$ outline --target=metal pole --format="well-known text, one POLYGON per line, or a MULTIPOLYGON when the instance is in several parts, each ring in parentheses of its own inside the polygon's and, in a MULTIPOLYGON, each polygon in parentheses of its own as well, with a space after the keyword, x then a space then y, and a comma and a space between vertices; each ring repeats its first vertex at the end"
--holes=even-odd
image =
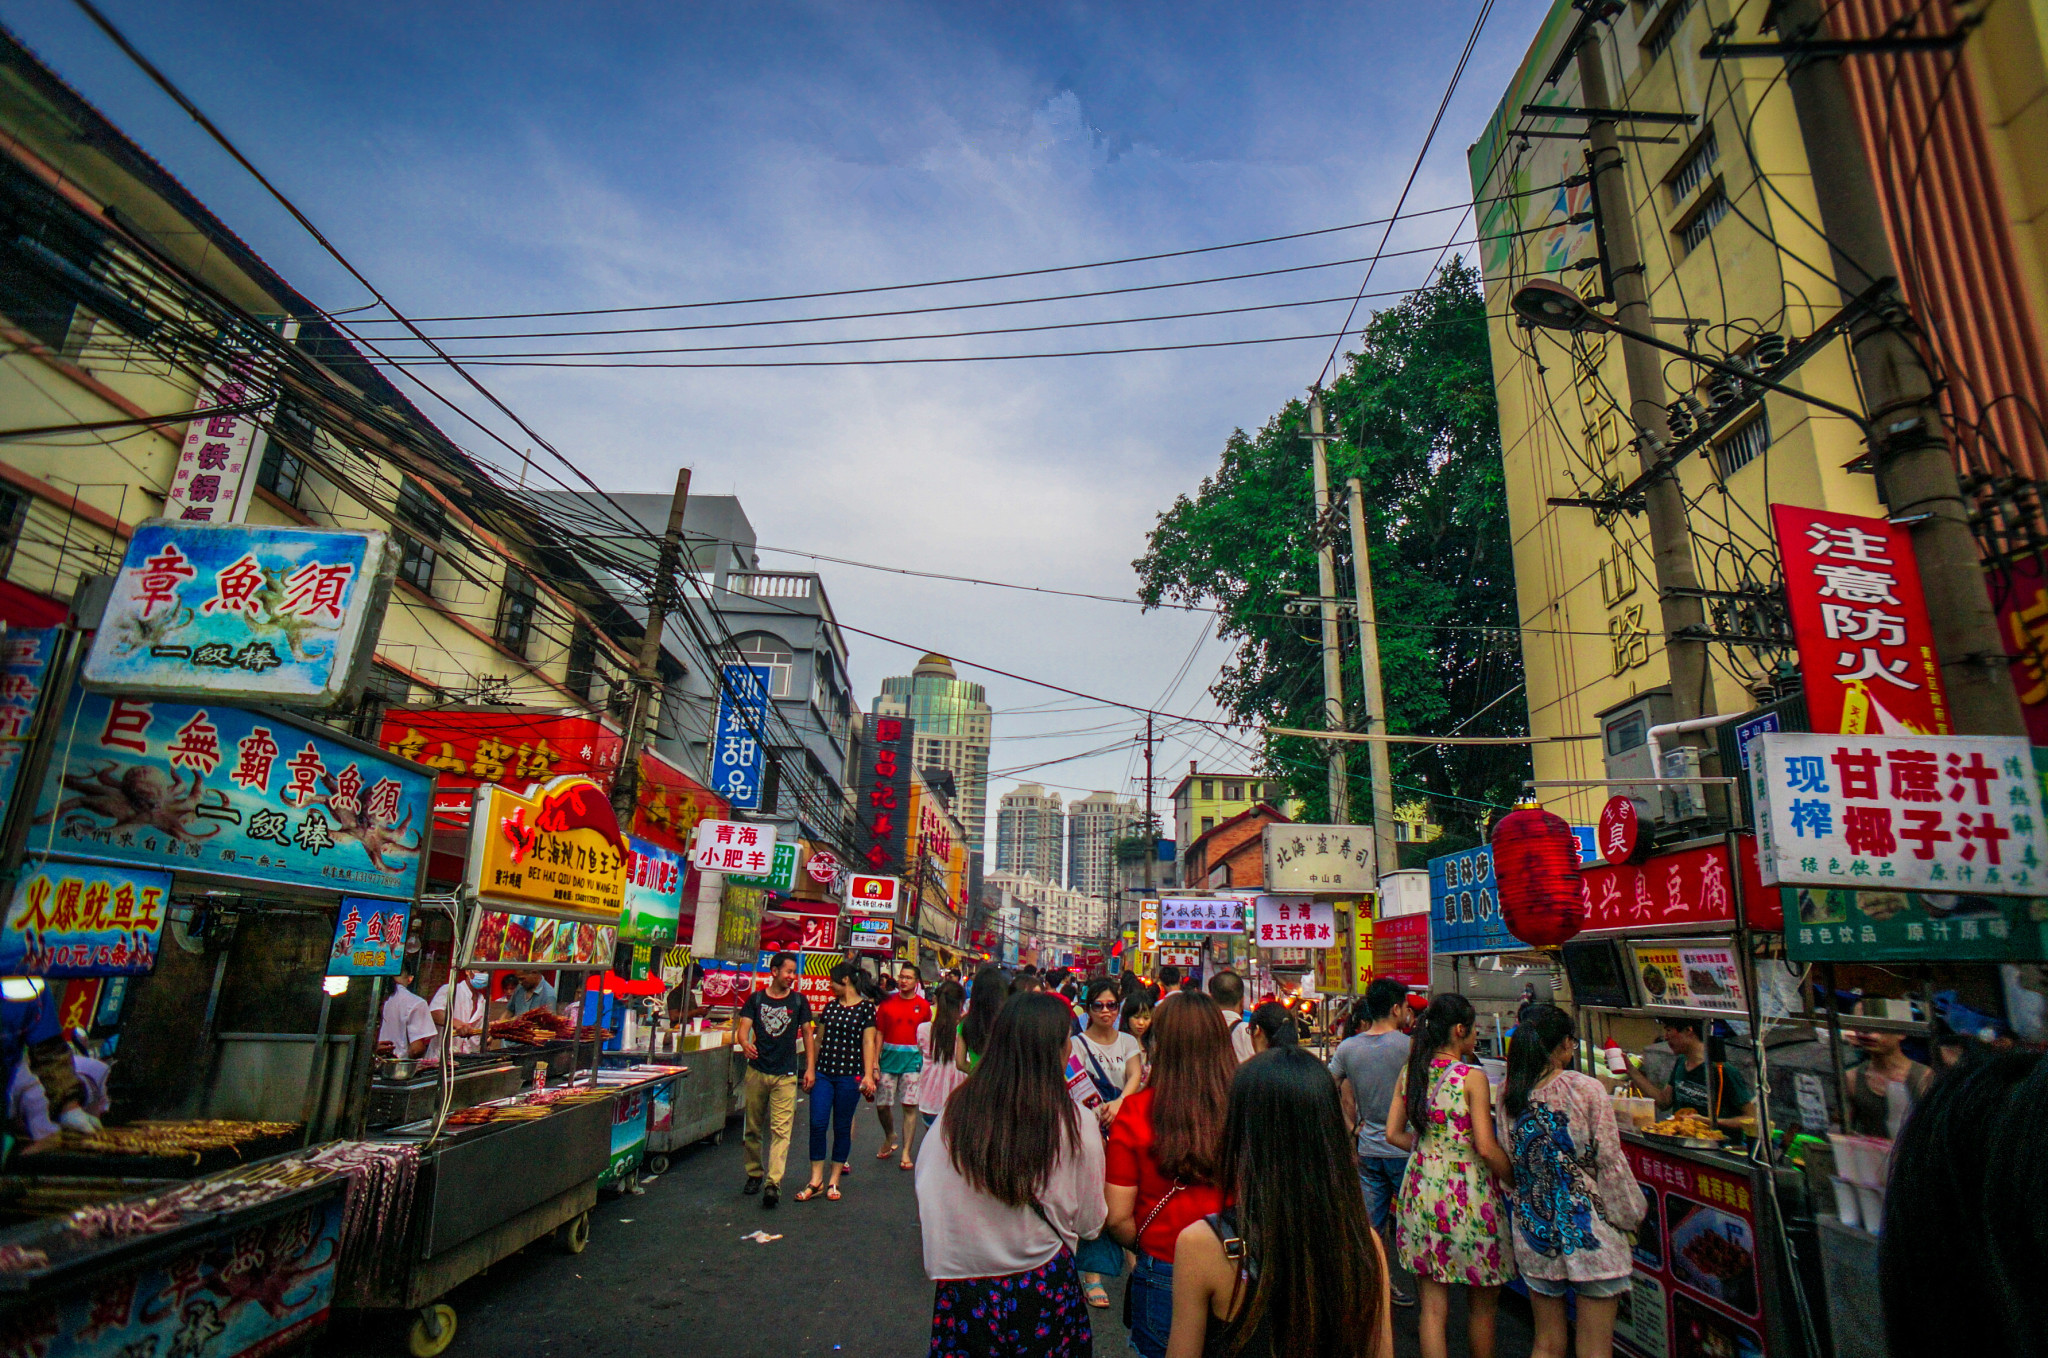
POLYGON ((1145 898, 1150 898, 1156 889, 1156 852, 1158 845, 1158 827, 1155 819, 1153 783, 1154 737, 1154 717, 1149 711, 1146 716, 1145 755, 1145 821, 1148 840, 1144 876, 1145 898))
MULTIPOLYGON (((1369 546, 1365 532, 1362 479, 1353 477, 1347 479, 1350 531, 1354 563, 1364 696, 1361 729, 1368 733, 1386 730, 1386 717, 1369 546)), ((1375 851, 1375 887, 1378 875, 1399 869, 1394 836, 1394 819, 1389 747, 1386 741, 1373 741, 1368 746, 1372 786, 1372 822, 1375 851)))
MULTIPOLYGON (((1314 392, 1309 405, 1313 476, 1319 603, 1326 728, 1337 732, 1345 729, 1335 578, 1335 545, 1324 530, 1330 502, 1323 409, 1320 392, 1314 392)), ((1342 742, 1332 742, 1328 755, 1328 791, 1330 823, 1349 823, 1347 759, 1342 742)))
POLYGON ((638 758, 646 742, 646 731, 656 691, 660 686, 659 661, 669 605, 679 597, 675 586, 681 555, 683 526, 692 472, 686 467, 679 469, 649 599, 648 615, 637 657, 633 703, 613 787, 613 806, 622 824, 631 821, 639 781, 638 758))

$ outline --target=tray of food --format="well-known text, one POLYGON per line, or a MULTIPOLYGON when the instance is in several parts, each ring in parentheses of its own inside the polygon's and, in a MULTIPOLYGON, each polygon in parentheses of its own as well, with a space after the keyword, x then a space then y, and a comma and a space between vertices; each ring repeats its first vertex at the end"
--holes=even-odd
POLYGON ((1723 1149, 1727 1140, 1727 1134, 1694 1110, 1681 1110, 1670 1117, 1641 1128, 1639 1134, 1697 1149, 1723 1149))

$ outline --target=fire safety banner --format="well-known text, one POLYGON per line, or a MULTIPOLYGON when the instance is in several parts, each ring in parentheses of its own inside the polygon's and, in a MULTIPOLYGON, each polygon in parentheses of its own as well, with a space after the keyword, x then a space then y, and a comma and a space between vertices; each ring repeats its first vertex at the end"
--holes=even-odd
POLYGON ((915 722, 908 718, 868 715, 861 750, 861 762, 856 775, 855 840, 858 870, 887 875, 905 868, 911 798, 910 793, 915 744, 915 722))
POLYGON ((1945 734, 1952 729, 1917 566, 1908 534, 1886 521, 1778 503, 1771 508, 1812 728, 1817 732, 1876 735, 1945 734))

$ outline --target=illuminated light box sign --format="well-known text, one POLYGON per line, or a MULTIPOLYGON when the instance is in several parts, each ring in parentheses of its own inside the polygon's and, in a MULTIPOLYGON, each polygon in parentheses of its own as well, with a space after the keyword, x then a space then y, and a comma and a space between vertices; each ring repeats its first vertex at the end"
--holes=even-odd
POLYGON ((1160 934, 1209 933, 1241 933, 1245 932, 1244 903, 1240 898, 1181 898, 1165 897, 1160 900, 1159 927, 1160 934))
POLYGON ((326 972, 329 976, 396 976, 404 970, 404 951, 411 910, 410 903, 364 898, 343 898, 337 918, 335 933, 326 972))
MULTIPOLYGON (((1482 846, 1429 860, 1428 866, 1431 898, 1431 951, 1440 955, 1488 954, 1524 950, 1528 946, 1509 932, 1500 911, 1490 847, 1482 846)), ((1601 863, 1594 827, 1576 826, 1571 829, 1578 842, 1582 868, 1601 863)))
POLYGON ((1312 825, 1274 822, 1262 828, 1264 886, 1276 891, 1360 892, 1373 890, 1375 882, 1372 828, 1350 825, 1312 825))
POLYGON ((1337 943, 1333 902, 1302 897, 1260 896, 1255 899, 1255 942, 1262 947, 1329 948, 1337 943))
POLYGON ((72 978, 147 974, 154 968, 170 897, 170 874, 30 859, 18 879, 0 938, 0 974, 72 978))
POLYGON ((666 944, 675 941, 679 925, 685 868, 682 856, 656 844, 629 835, 625 898, 620 932, 631 941, 666 944))
POLYGON ((777 838, 774 826, 753 823, 721 820, 705 820, 698 823, 691 861, 699 870, 738 874, 766 875, 773 866, 777 838))
POLYGON ((477 789, 467 864, 468 884, 482 903, 510 912, 582 919, 617 927, 624 905, 629 850, 605 791, 592 779, 567 775, 523 794, 491 784, 477 789))
POLYGON ((514 969, 524 967, 603 969, 610 966, 619 938, 617 927, 587 921, 518 914, 495 910, 477 911, 470 932, 470 944, 462 964, 476 969, 514 969))

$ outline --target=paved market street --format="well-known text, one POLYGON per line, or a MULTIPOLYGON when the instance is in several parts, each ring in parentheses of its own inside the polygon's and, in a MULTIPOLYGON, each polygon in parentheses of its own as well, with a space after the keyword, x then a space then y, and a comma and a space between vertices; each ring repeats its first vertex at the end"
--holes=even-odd
MULTIPOLYGON (((932 1291, 922 1272, 912 1176, 874 1158, 881 1133, 865 1104, 856 1123, 854 1169, 841 1202, 784 1203, 771 1213, 738 1192, 743 1179, 742 1123, 734 1118, 722 1146, 700 1146, 684 1153, 639 1196, 600 1199, 587 1251, 570 1257, 543 1241, 458 1288, 446 1299, 458 1312, 458 1332, 446 1358, 644 1358, 649 1354, 715 1355, 720 1358, 786 1358, 837 1354, 847 1358, 906 1358, 926 1352, 932 1291), (767 1245, 741 1239, 758 1229, 783 1236, 767 1245)), ((405 1358, 404 1330, 396 1319, 382 1316, 368 1323, 338 1325, 314 1351, 323 1358, 405 1358)), ((1118 1287, 1112 1287, 1112 1308, 1095 1313, 1098 1358, 1129 1358, 1118 1287)), ((1503 1302, 1498 1358, 1526 1358, 1530 1348, 1525 1309, 1512 1297, 1503 1302)), ((1418 1353, 1413 1309, 1396 1311, 1396 1349, 1401 1358, 1418 1353)), ((1453 1307, 1451 1354, 1464 1355, 1462 1311, 1453 1307)), ((795 1150, 804 1155, 808 1109, 799 1103, 795 1150)), ((804 1183, 803 1169, 792 1161, 789 1191, 804 1183)))

